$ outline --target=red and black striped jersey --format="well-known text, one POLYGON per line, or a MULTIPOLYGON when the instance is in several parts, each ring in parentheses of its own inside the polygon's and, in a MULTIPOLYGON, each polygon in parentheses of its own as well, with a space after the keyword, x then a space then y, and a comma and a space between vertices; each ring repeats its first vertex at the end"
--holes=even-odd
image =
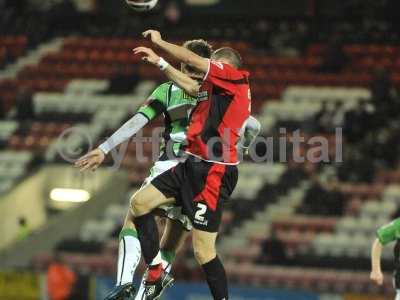
POLYGON ((251 105, 249 81, 248 82, 249 72, 238 70, 227 64, 210 60, 209 68, 201 87, 198 96, 198 102, 192 113, 190 123, 187 132, 187 143, 186 152, 192 155, 197 156, 204 160, 209 161, 226 164, 239 164, 236 144, 240 136, 240 131, 246 120, 250 116, 251 105))

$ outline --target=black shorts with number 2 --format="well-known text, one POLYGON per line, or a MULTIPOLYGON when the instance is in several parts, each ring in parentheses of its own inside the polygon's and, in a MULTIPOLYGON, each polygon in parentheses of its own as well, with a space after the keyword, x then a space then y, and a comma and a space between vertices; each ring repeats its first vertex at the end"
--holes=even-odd
POLYGON ((196 229, 209 232, 217 232, 221 221, 224 202, 230 197, 236 185, 238 178, 238 171, 236 165, 226 165, 203 161, 189 155, 187 159, 176 166, 154 178, 151 183, 168 198, 173 197, 176 199, 176 205, 182 207, 182 212, 187 215, 196 229))

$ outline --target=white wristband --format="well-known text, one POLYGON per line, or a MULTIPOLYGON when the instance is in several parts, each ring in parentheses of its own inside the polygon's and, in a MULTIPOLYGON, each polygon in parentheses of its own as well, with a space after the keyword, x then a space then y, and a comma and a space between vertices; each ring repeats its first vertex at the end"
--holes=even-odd
POLYGON ((160 70, 164 71, 169 65, 169 63, 161 57, 160 58, 158 62, 158 65, 160 69, 160 70))

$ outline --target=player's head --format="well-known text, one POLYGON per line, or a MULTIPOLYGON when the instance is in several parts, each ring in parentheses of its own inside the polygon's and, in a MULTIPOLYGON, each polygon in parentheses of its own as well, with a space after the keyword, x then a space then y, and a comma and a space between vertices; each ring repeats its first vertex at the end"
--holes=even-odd
POLYGON ((241 56, 238 51, 235 50, 229 47, 224 47, 219 49, 218 49, 213 52, 211 57, 213 60, 228 64, 238 69, 242 67, 242 60, 241 56))
MULTIPOLYGON (((212 46, 202 39, 194 39, 196 40, 192 40, 186 41, 182 46, 202 57, 206 58, 210 58, 212 53, 212 46)), ((183 63, 181 65, 181 71, 186 74, 187 74, 192 77, 197 78, 201 78, 205 75, 203 73, 199 72, 190 66, 183 63)))

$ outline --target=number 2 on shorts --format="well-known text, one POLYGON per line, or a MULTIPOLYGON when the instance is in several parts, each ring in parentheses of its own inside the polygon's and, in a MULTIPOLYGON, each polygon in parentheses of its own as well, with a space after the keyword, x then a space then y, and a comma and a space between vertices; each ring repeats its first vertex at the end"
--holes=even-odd
POLYGON ((206 213, 207 209, 207 205, 206 205, 202 203, 197 203, 197 210, 195 214, 195 220, 202 222, 205 220, 204 214, 206 213))

